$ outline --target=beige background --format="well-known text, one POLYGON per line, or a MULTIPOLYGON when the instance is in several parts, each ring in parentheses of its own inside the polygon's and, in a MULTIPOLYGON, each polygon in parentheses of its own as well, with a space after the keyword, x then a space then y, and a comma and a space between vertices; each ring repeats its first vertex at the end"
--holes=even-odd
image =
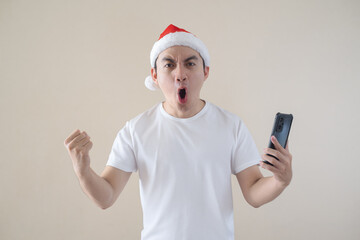
POLYGON ((62 141, 75 129, 86 130, 92 137, 94 145, 91 155, 93 169, 100 174, 105 164, 115 136, 125 122, 163 99, 161 93, 148 92, 143 83, 150 70, 149 55, 152 46, 163 29, 171 23, 193 32, 207 44, 212 59, 210 76, 203 89, 203 98, 239 115, 249 127, 260 151, 266 146, 276 111, 292 112, 295 117, 289 145, 293 156, 294 177, 291 185, 277 200, 258 209, 254 209, 245 203, 235 178, 233 182, 236 239, 360 239, 360 163, 359 159, 360 49, 360 1, 317 1, 155 1, 49 1, 45 0, 21 1, 0 0, 0 154, 0 239, 69 239, 139 239, 142 226, 142 213, 140 204, 137 173, 133 174, 123 193, 113 207, 104 211, 97 208, 81 191, 62 141))

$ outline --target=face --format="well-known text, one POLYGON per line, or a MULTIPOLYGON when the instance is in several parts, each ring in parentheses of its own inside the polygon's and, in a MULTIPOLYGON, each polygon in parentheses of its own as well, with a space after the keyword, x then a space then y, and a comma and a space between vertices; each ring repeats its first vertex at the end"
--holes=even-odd
POLYGON ((203 103, 200 97, 200 92, 204 82, 207 78, 209 73, 209 67, 203 67, 203 61, 198 52, 189 47, 179 46, 174 46, 165 50, 159 55, 156 63, 157 67, 157 72, 153 67, 151 70, 152 77, 163 93, 165 97, 164 108, 170 114, 177 117, 181 117, 194 115, 201 110, 203 103))

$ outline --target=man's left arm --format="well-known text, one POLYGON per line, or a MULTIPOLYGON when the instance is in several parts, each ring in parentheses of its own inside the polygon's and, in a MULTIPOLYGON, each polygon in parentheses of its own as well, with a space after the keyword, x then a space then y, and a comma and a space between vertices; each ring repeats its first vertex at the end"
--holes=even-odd
POLYGON ((260 171, 258 166, 252 166, 236 174, 240 186, 245 199, 250 205, 256 208, 261 206, 273 200, 281 194, 285 188, 289 185, 292 178, 292 156, 287 145, 285 150, 279 143, 275 137, 271 137, 271 141, 273 142, 276 149, 266 148, 262 156, 263 160, 270 162, 273 166, 272 166, 261 161, 259 166, 272 172, 274 176, 268 177, 264 177, 260 171), (269 157, 267 154, 273 155, 269 157), (276 159, 272 156, 276 156, 276 159))

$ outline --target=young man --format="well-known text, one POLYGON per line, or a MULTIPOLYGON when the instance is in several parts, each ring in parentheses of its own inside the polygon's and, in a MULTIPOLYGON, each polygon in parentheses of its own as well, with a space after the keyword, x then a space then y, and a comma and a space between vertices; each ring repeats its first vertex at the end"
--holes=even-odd
POLYGON ((74 169, 85 193, 100 207, 104 209, 111 206, 122 191, 132 172, 138 171, 140 182, 140 192, 143 211, 143 222, 144 228, 141 235, 143 240, 220 240, 229 240, 234 238, 233 208, 231 182, 231 174, 236 175, 245 199, 252 207, 258 207, 276 198, 290 182, 292 177, 291 156, 288 149, 282 148, 275 138, 271 138, 277 150, 265 149, 261 159, 250 133, 240 118, 200 98, 200 91, 209 74, 209 54, 203 42, 187 31, 171 25, 160 35, 159 40, 155 43, 150 55, 151 65, 151 76, 146 79, 145 84, 150 90, 160 89, 164 95, 165 101, 127 122, 115 139, 106 167, 100 177, 90 167, 89 151, 92 146, 90 138, 85 132, 75 131, 64 141, 73 162, 74 169), (273 173, 273 177, 263 177, 259 169, 259 165, 273 173), (273 166, 263 163, 262 159, 270 162, 273 166), (267 155, 274 155, 278 160, 267 155))

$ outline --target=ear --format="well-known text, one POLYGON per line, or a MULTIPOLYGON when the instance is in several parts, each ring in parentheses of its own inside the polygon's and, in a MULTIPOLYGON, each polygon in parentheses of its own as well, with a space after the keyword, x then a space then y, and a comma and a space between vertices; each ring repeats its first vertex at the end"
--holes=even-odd
POLYGON ((155 68, 151 68, 151 76, 156 85, 158 85, 157 74, 155 70, 155 68))
POLYGON ((209 74, 209 66, 206 66, 204 70, 204 77, 205 77, 204 81, 208 78, 209 74))

